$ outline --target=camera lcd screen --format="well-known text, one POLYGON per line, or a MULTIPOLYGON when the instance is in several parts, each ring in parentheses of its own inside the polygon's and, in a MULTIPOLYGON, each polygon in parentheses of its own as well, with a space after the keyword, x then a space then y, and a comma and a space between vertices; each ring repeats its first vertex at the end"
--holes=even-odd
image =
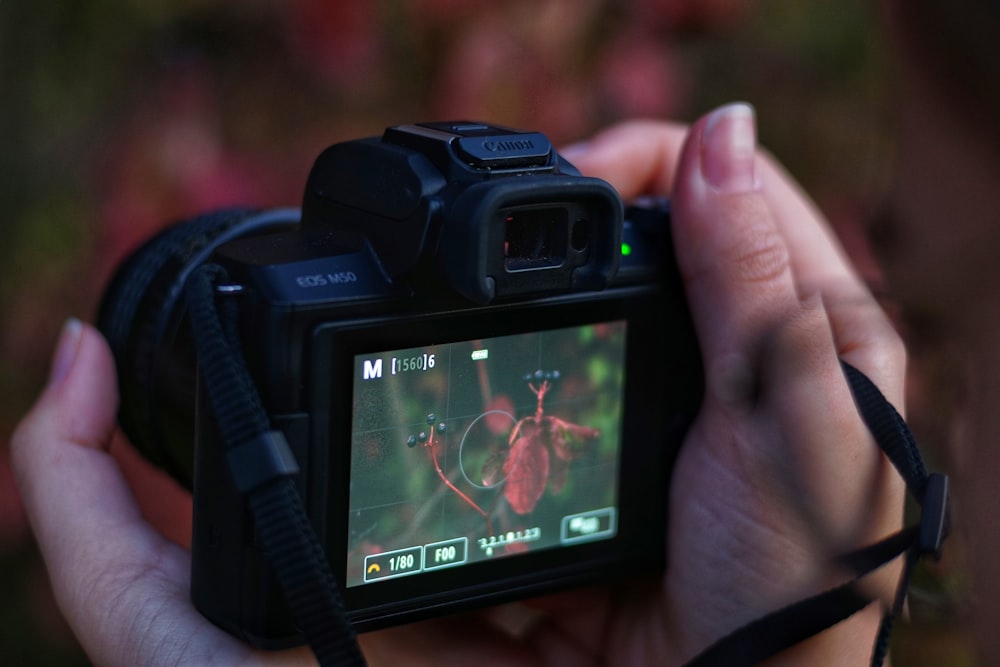
POLYGON ((627 322, 616 321, 357 355, 354 362, 346 587, 350 588, 507 557, 610 539, 617 534, 627 322))

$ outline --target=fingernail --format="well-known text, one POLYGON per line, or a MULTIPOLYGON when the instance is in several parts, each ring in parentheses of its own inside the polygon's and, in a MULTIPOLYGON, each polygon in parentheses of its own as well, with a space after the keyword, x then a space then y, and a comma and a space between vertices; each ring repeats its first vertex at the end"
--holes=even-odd
POLYGON ((701 156, 702 175, 711 186, 721 193, 734 193, 747 192, 757 188, 755 169, 756 139, 755 113, 753 107, 745 103, 734 103, 717 109, 709 115, 704 127, 701 156))
POLYGON ((54 384, 66 377, 76 360, 83 329, 81 321, 71 317, 64 325, 54 354, 50 376, 50 384, 54 384))

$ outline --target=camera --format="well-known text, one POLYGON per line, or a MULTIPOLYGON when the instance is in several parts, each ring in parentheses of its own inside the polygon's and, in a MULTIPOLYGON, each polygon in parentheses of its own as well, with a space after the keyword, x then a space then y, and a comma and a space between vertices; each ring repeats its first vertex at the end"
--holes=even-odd
POLYGON ((657 200, 626 208, 608 182, 583 176, 540 134, 475 122, 438 122, 392 126, 381 136, 337 143, 321 153, 310 171, 301 209, 228 210, 211 213, 165 229, 126 259, 107 288, 98 319, 116 357, 122 398, 119 421, 137 450, 193 491, 192 600, 207 619, 257 646, 273 648, 302 642, 221 447, 219 429, 199 371, 184 286, 193 271, 211 262, 229 276, 214 298, 231 312, 242 356, 272 428, 282 433, 296 462, 294 484, 339 588, 350 624, 363 631, 579 586, 663 571, 665 564, 668 492, 672 463, 703 394, 700 357, 673 257, 667 202, 657 200))

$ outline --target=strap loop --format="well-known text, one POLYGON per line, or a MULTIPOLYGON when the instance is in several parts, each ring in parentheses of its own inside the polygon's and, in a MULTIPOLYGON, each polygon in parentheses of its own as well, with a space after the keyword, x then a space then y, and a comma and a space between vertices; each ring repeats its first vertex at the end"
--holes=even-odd
POLYGON ((927 481, 922 507, 918 544, 919 555, 929 555, 936 561, 941 559, 943 544, 950 530, 949 511, 949 477, 939 471, 930 475, 927 481))
POLYGON ((299 467, 283 433, 279 431, 267 431, 258 435, 246 442, 226 450, 227 463, 238 491, 245 494, 265 483, 277 478, 293 476, 299 472, 299 467))
POLYGON ((236 484, 245 497, 267 561, 274 571, 295 621, 322 667, 362 666, 366 664, 347 616, 339 588, 290 475, 297 471, 297 464, 283 435, 271 430, 268 416, 242 355, 235 312, 231 302, 216 303, 216 285, 227 280, 226 271, 218 265, 206 264, 193 271, 184 287, 202 374, 222 435, 227 461, 236 484))

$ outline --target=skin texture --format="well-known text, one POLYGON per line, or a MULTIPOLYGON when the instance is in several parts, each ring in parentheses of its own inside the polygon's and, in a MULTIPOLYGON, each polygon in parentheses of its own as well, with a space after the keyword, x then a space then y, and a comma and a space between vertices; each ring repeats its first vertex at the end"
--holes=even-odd
MULTIPOLYGON (((708 371, 705 404, 683 447, 671 491, 668 573, 659 580, 572 592, 532 602, 363 635, 360 642, 371 665, 508 665, 681 664, 718 638, 761 615, 842 581, 845 575, 831 564, 832 557, 888 534, 900 526, 902 486, 861 423, 836 358, 840 356, 868 374, 901 410, 905 352, 887 319, 847 263, 818 212, 773 161, 756 152, 753 110, 744 104, 722 108, 688 127, 638 121, 613 128, 565 153, 584 173, 609 179, 626 199, 641 194, 669 194, 674 198, 674 241, 708 371)), ((117 394, 108 348, 92 328, 68 324, 55 355, 52 380, 14 436, 13 460, 27 511, 52 578, 59 606, 94 662, 101 665, 166 664, 309 664, 307 652, 256 653, 205 622, 187 600, 190 554, 160 530, 171 518, 131 492, 144 484, 127 479, 111 449, 117 394)), ((772 664, 866 665, 880 612, 874 604, 854 618, 778 656, 772 664)), ((891 571, 867 583, 873 595, 888 596, 893 584, 891 571)), ((124 469, 143 474, 135 461, 124 469)))

